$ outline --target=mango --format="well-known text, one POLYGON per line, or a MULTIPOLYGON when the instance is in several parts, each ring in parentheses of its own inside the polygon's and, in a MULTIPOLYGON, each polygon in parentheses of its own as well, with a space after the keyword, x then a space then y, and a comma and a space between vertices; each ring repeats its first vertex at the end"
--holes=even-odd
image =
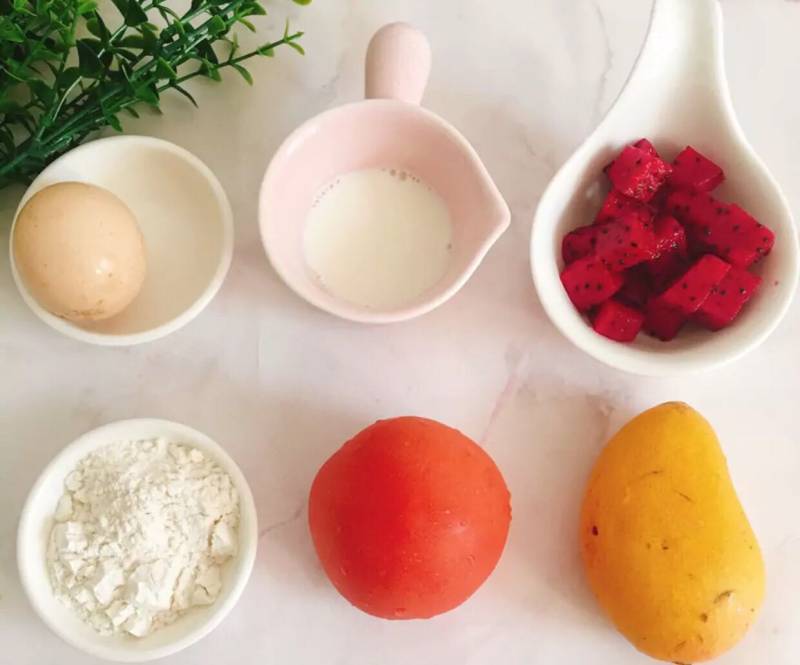
POLYGON ((765 588, 765 569, 759 545, 737 496, 718 440, 710 424, 696 411, 684 403, 669 402, 646 411, 628 423, 606 444, 590 475, 580 516, 580 545, 585 572, 594 595, 619 631, 640 651, 658 660, 685 664, 710 660, 734 646, 752 625, 761 606, 765 588))

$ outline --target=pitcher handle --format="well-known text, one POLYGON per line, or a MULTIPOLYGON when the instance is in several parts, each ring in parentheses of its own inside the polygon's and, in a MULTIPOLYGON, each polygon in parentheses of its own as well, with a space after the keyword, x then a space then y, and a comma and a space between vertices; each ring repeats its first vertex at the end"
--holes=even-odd
POLYGON ((377 31, 369 43, 366 58, 365 96, 369 99, 384 98, 399 100, 414 104, 419 104, 425 91, 431 67, 431 50, 428 40, 422 32, 406 23, 392 23, 384 26, 377 31))

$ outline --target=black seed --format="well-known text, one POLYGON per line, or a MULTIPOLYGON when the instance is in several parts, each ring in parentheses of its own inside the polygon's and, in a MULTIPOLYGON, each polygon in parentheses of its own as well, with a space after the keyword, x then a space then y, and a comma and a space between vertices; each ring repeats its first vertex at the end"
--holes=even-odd
POLYGON ((717 214, 720 215, 725 214, 726 210, 724 207, 718 207, 717 210, 717 214))
POLYGON ((637 242, 631 242, 631 247, 634 248, 638 248, 638 246, 639 246, 637 242))
POLYGON ((641 159, 637 159, 635 162, 636 167, 637 166, 641 165, 642 160, 641 159))
POLYGON ((698 163, 702 162, 701 161, 701 158, 698 156, 695 157, 695 162, 698 163))
POLYGON ((593 525, 592 528, 592 535, 596 536, 599 535, 599 531, 596 525, 593 525))
POLYGON ((727 293, 727 291, 726 290, 723 290, 719 291, 719 293, 721 296, 725 296, 727 293))
POLYGON ((591 285, 590 284, 589 282, 588 282, 584 284, 584 288, 587 289, 589 289, 591 285))
POLYGON ((603 290, 603 285, 599 283, 598 283, 596 287, 596 289, 598 292, 602 292, 603 290))
POLYGON ((682 282, 682 289, 686 290, 687 288, 688 290, 688 283, 684 282, 683 284, 682 282))
POLYGON ((696 296, 692 295, 691 297, 690 295, 690 301, 693 302, 697 300, 696 296))
POLYGON ((743 295, 746 294, 746 289, 744 287, 740 287, 739 289, 739 293, 743 295))

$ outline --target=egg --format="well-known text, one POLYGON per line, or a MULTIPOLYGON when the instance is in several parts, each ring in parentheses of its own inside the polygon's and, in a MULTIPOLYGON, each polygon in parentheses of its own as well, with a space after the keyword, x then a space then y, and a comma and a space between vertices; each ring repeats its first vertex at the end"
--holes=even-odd
POLYGON ((16 268, 28 291, 42 307, 59 317, 77 322, 87 322, 107 319, 123 311, 139 293, 146 275, 146 257, 144 240, 134 215, 116 195, 101 187, 79 182, 62 182, 44 188, 30 198, 19 213, 13 232, 13 251, 16 268))

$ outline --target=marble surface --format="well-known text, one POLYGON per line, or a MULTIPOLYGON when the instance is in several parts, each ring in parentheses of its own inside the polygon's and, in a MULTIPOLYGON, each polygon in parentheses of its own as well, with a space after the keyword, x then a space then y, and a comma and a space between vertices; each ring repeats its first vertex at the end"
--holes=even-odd
MULTIPOLYGON (((478 0, 317 0, 307 8, 273 0, 271 16, 260 23, 261 37, 279 32, 286 14, 305 31, 306 58, 287 50, 253 65, 254 88, 233 76, 220 85, 194 85, 202 109, 195 110, 178 97, 167 102, 166 115, 128 124, 128 130, 169 138, 196 153, 217 173, 231 197, 236 217, 236 251, 229 277, 212 305, 188 327, 159 342, 130 349, 102 349, 70 341, 47 328, 26 309, 13 287, 6 258, 7 218, 18 194, 5 192, 0 238, 0 637, 0 663, 77 665, 97 662, 70 648, 45 628, 25 600, 15 572, 15 529, 24 498, 43 466, 62 446, 89 428, 123 417, 156 416, 182 421, 210 434, 226 446, 252 483, 261 523, 260 551, 252 580, 231 616, 203 642, 162 662, 174 665, 205 663, 470 664, 632 665, 648 662, 613 631, 590 596, 579 567, 574 526, 585 477, 606 436, 631 415, 662 400, 685 399, 706 414, 721 435, 740 494, 763 546, 769 572, 768 599, 757 625, 737 649, 718 661, 725 665, 791 665, 800 660, 800 613, 796 609, 800 578, 800 529, 796 515, 800 494, 796 407, 799 384, 798 306, 764 347, 729 368, 688 380, 652 380, 629 376, 602 366, 568 344, 547 321, 531 284, 527 247, 531 216, 547 180, 609 107, 628 73, 645 33, 650 3, 627 0, 511 0, 499 4, 478 0), (291 293, 268 267, 256 231, 256 191, 269 157, 291 129, 311 114, 361 95, 363 53, 370 34, 385 21, 410 20, 428 32, 435 59, 425 103, 460 128, 481 154, 513 210, 513 224, 466 287, 451 302, 418 321, 378 328, 349 324, 310 308, 291 293), (441 419, 481 441, 503 469, 513 495, 514 519, 505 555, 491 579, 467 604, 429 622, 380 622, 353 609, 328 584, 315 559, 306 527, 306 493, 318 465, 346 438, 376 418, 413 413, 441 419)), ((733 97, 743 126, 798 210, 797 164, 800 3, 784 0, 723 0, 727 39, 726 55, 733 97)))

